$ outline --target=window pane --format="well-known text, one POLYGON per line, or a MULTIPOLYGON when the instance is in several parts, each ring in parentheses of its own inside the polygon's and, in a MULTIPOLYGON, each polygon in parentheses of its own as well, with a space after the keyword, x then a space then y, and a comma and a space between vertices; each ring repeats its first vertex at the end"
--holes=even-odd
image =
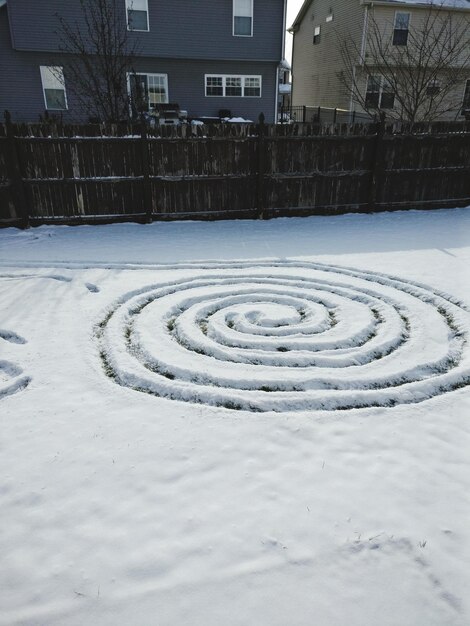
POLYGON ((45 89, 46 108, 56 110, 66 110, 65 92, 63 89, 45 89))
POLYGON ((133 112, 136 114, 139 112, 148 110, 148 87, 147 76, 143 75, 130 75, 129 80, 133 112))
POLYGON ((226 85, 225 96, 241 96, 242 94, 241 81, 241 77, 226 77, 226 85))
POLYGON ((251 17, 252 15, 252 5, 251 0, 234 0, 234 16, 238 16, 251 17))
POLYGON ((62 67, 58 66, 40 66, 40 70, 42 83, 44 88, 53 89, 64 89, 64 80, 63 71, 62 67))
POLYGON ((408 13, 397 13, 395 17, 395 29, 406 30, 408 30, 410 18, 410 14, 408 13))
POLYGON ((384 109, 393 109, 394 105, 394 101, 395 97, 394 93, 388 92, 384 92, 382 93, 381 104, 381 108, 384 109))
POLYGON ((128 25, 130 30, 137 30, 146 31, 148 30, 147 15, 147 11, 133 10, 128 10, 128 25))
POLYGON ((222 77, 208 76, 206 79, 206 96, 223 96, 223 86, 222 77))
POLYGON ((148 78, 148 96, 149 104, 150 108, 154 108, 153 105, 160 103, 164 103, 168 100, 167 96, 166 87, 166 80, 165 76, 149 75, 148 78))
POLYGON ((251 36, 251 31, 252 17, 245 17, 235 16, 234 21, 234 35, 240 35, 251 36))
POLYGON ((244 84, 244 96, 249 97, 260 97, 261 91, 260 78, 256 77, 246 77, 244 84))
POLYGON ((369 92, 368 91, 366 95, 365 104, 366 108, 378 108, 379 106, 379 93, 369 92))
POLYGON ((379 93, 380 89, 381 79, 381 77, 377 75, 372 75, 368 77, 367 90, 368 93, 379 93))
POLYGON ((146 0, 126 0, 126 7, 130 10, 143 11, 147 12, 148 10, 148 1, 146 0))
POLYGON ((407 44, 408 34, 408 30, 394 30, 393 41, 393 45, 399 45, 406 46, 407 44))

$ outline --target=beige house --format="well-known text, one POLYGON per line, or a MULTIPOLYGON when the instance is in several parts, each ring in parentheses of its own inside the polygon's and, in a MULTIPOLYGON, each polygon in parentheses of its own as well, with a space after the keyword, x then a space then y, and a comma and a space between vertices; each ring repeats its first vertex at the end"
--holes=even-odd
MULTIPOLYGON (((465 112, 470 116, 470 0, 444 0, 439 4, 424 0, 420 2, 411 0, 305 0, 290 30, 293 35, 292 78, 292 104, 352 111, 376 113, 381 109, 391 117, 406 117, 408 104, 405 96, 407 76, 414 76, 410 80, 423 82, 412 87, 421 99, 415 119, 447 118, 462 119, 465 112), (410 72, 410 66, 422 68, 420 72, 410 72), (440 50, 440 59, 435 51, 440 50)), ((409 101, 417 99, 414 93, 409 95, 409 101)))

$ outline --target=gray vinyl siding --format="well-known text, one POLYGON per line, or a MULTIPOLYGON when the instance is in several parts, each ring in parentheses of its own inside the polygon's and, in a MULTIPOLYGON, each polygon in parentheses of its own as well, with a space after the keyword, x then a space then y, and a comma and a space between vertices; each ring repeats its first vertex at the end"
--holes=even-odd
MULTIPOLYGON (((39 116, 45 114, 45 108, 40 71, 40 65, 52 65, 58 60, 48 53, 18 52, 11 47, 10 34, 8 24, 7 8, 3 6, 0 10, 0 111, 9 110, 14 121, 38 121, 39 116)), ((65 119, 72 119, 72 112, 76 105, 68 92, 67 94, 69 109, 63 113, 65 119)), ((53 113, 60 115, 60 111, 53 113)))
POLYGON ((162 73, 168 75, 169 101, 178 103, 181 108, 188 111, 189 116, 194 117, 203 115, 210 116, 217 116, 220 109, 229 109, 234 117, 242 117, 256 121, 260 113, 264 113, 267 122, 274 122, 274 116, 277 63, 267 63, 238 61, 203 61, 195 60, 185 61, 178 59, 158 59, 148 58, 139 60, 136 68, 136 72, 151 73, 162 73), (205 97, 205 74, 226 75, 260 75, 262 79, 262 90, 261 97, 205 97))
MULTIPOLYGON (((131 33, 132 37, 138 38, 140 54, 135 64, 136 72, 168 74, 169 96, 171 102, 176 102, 192 116, 216 116, 220 109, 229 109, 234 116, 257 120, 259 113, 264 112, 267 122, 273 122, 276 99, 276 75, 278 65, 282 58, 284 0, 254 0, 254 20, 253 37, 233 37, 232 32, 232 0, 175 0, 171 3, 158 0, 149 0, 150 32, 131 33), (205 97, 204 74, 235 75, 260 75, 262 79, 262 97, 229 98, 205 97)), ((68 22, 80 21, 79 1, 56 0, 35 4, 29 0, 8 0, 8 5, 0 9, 0 111, 8 109, 16 121, 37 121, 40 115, 44 115, 45 107, 39 65, 63 65, 64 55, 59 49, 57 13, 65 12, 68 22)), ((68 110, 63 112, 50 112, 68 121, 82 121, 86 119, 80 112, 65 74, 68 110)), ((125 0, 119 0, 124 18, 125 0)))
POLYGON ((346 36, 352 36, 360 49, 364 20, 364 8, 358 0, 313 0, 294 36, 293 49, 292 80, 293 84, 292 101, 294 105, 322 106, 323 107, 348 109, 350 105, 350 97, 338 78, 338 73, 343 68, 338 43, 346 36), (320 43, 313 44, 314 26, 321 26, 320 43), (326 23, 326 18, 330 13, 332 8, 333 21, 326 23))
MULTIPOLYGON (((175 58, 251 60, 281 61, 283 57, 282 45, 283 39, 283 16, 284 0, 254 0, 253 37, 237 37, 232 35, 232 0, 148 0, 150 32, 131 33, 131 37, 137 39, 141 56, 175 58)), ((80 22, 79 0, 49 0, 45 2, 33 2, 29 0, 8 0, 14 47, 18 50, 37 50, 56 51, 61 41, 57 31, 59 25, 57 14, 63 16, 69 23, 80 22)), ((118 6, 125 17, 125 0, 118 0, 118 6)))
MULTIPOLYGON (((233 116, 242 117, 256 121, 260 112, 264 112, 267 122, 274 121, 275 94, 277 62, 215 61, 171 59, 140 58, 136 65, 136 71, 144 73, 163 73, 168 75, 169 98, 171 102, 176 102, 192 116, 217 116, 220 109, 229 109, 233 116), (237 98, 205 97, 205 74, 258 75, 262 77, 262 97, 237 98)), ((44 115, 45 107, 39 65, 60 65, 61 55, 52 53, 24 52, 13 50, 11 46, 6 9, 0 10, 0 111, 9 110, 15 121, 38 121, 40 115, 44 115)), ((81 116, 70 88, 67 90, 67 76, 65 76, 68 105, 68 110, 63 112, 55 111, 49 114, 61 117, 66 121, 82 121, 87 119, 81 116)))

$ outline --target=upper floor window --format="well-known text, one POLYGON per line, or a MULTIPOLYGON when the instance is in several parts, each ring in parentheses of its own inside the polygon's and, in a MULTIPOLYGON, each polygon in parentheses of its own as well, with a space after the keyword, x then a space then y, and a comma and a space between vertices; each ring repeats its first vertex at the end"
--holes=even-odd
POLYGON ((205 96, 233 97, 261 97, 261 76, 242 76, 238 75, 234 76, 222 75, 205 75, 205 96))
POLYGON ((439 94, 441 90, 441 81, 438 79, 434 78, 427 84, 426 89, 426 95, 431 96, 435 96, 439 94))
POLYGON ((394 106, 395 94, 388 80, 379 75, 370 75, 368 78, 366 91, 365 104, 366 108, 385 109, 392 109, 394 106))
POLYGON ((63 72, 63 68, 59 66, 40 66, 40 71, 46 110, 65 110, 68 108, 66 94, 64 77, 63 72))
POLYGON ((148 8, 148 0, 126 0, 127 22, 128 30, 137 31, 149 31, 148 8))
POLYGON ((410 13, 396 12, 395 17, 393 39, 393 45, 399 45, 406 46, 408 41, 409 26, 410 20, 410 13))
POLYGON ((253 4, 254 0, 233 0, 233 36, 253 36, 253 4))
POLYGON ((317 44, 320 43, 320 38, 321 28, 320 26, 316 26, 315 28, 314 26, 313 40, 313 44, 317 44))

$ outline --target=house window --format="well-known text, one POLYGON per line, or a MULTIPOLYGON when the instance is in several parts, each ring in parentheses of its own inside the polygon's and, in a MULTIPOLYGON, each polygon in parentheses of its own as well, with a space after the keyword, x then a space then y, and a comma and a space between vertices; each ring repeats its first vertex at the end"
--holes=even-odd
POLYGON ((379 75, 372 75, 368 77, 365 102, 365 107, 373 109, 392 109, 394 106, 395 95, 392 87, 389 81, 379 75))
POLYGON ((329 13, 331 14, 327 15, 325 22, 328 23, 333 21, 333 13, 329 13))
POLYGON ((433 96, 438 95, 441 89, 441 82, 437 79, 432 79, 428 84, 426 88, 426 95, 431 96, 433 96))
POLYGON ((406 46, 408 41, 409 26, 410 18, 410 13, 396 12, 395 17, 393 39, 393 45, 402 46, 406 46))
POLYGON ((126 0, 127 23, 128 30, 137 31, 149 31, 148 10, 148 0, 126 0))
POLYGON ((233 36, 253 36, 253 0, 233 0, 233 36))
POLYGON ((128 79, 129 91, 133 106, 138 111, 151 111, 155 109, 158 104, 169 102, 168 89, 168 78, 166 74, 129 74, 128 79))
POLYGON ((64 77, 63 72, 63 68, 58 66, 40 66, 40 71, 46 110, 65 110, 68 108, 66 94, 64 77))
POLYGON ((466 83, 464 95, 462 106, 463 110, 470 110, 470 79, 466 81, 466 83))
POLYGON ((315 28, 314 26, 313 43, 314 44, 318 44, 320 41, 321 26, 316 26, 315 28))
POLYGON ((205 96, 232 97, 261 97, 261 76, 227 76, 205 75, 205 96))

